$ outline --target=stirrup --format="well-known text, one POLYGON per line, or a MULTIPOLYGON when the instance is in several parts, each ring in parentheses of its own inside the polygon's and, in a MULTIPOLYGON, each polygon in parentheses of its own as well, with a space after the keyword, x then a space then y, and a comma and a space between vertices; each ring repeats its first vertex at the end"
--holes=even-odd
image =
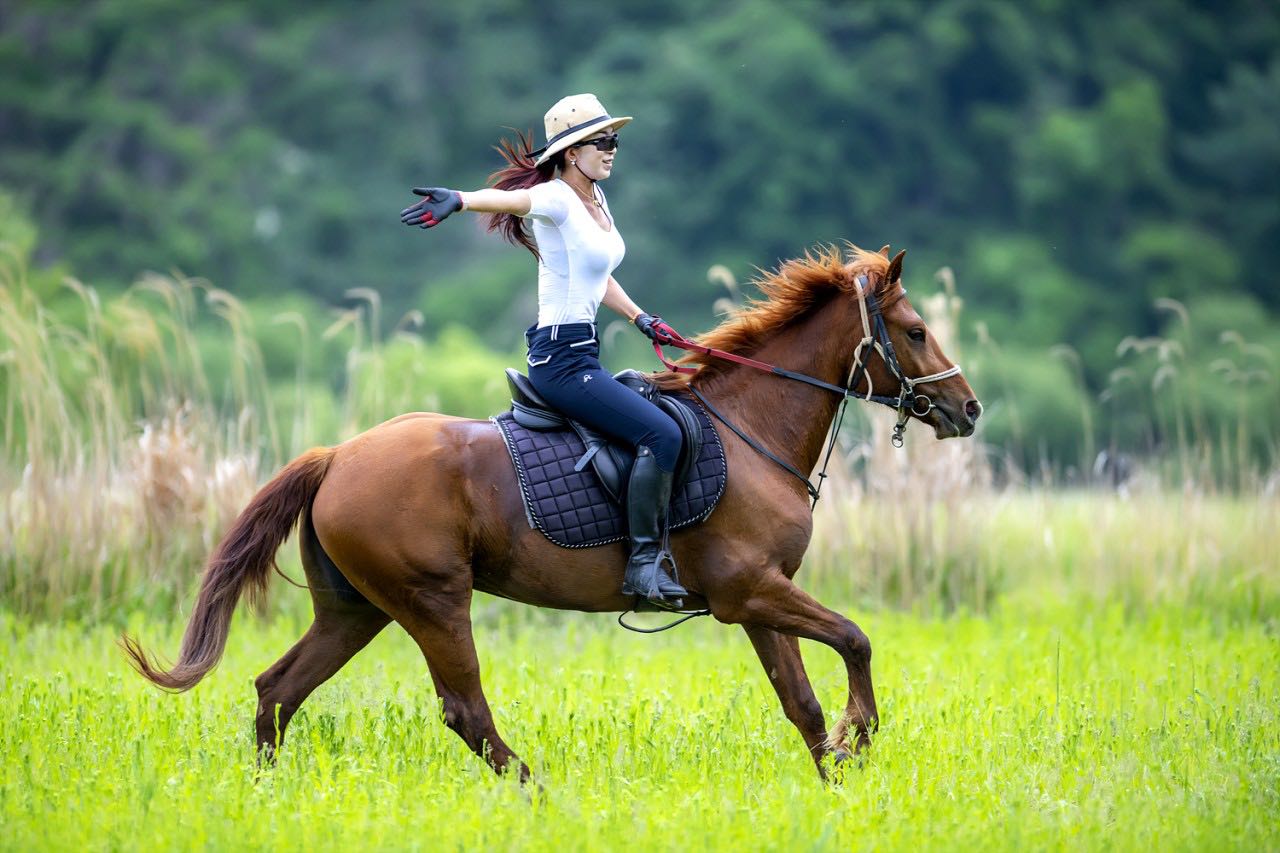
POLYGON ((666 598, 681 598, 688 594, 688 590, 679 582, 678 569, 673 555, 667 546, 664 534, 664 545, 656 560, 656 578, 660 593, 666 598), (671 568, 670 572, 665 571, 663 567, 664 562, 669 564, 671 568), (668 588, 666 592, 662 592, 664 586, 668 588))
POLYGON ((654 597, 647 596, 643 593, 624 585, 623 594, 634 596, 635 603, 632 609, 637 612, 643 612, 647 607, 658 611, 671 612, 684 612, 684 602, 682 598, 671 598, 663 597, 660 592, 656 592, 654 597))
POLYGON ((624 576, 622 591, 623 595, 633 595, 637 597, 637 605, 645 601, 659 610, 677 611, 683 609, 683 596, 689 593, 661 567, 665 558, 675 569, 675 564, 669 551, 663 550, 656 555, 652 562, 648 563, 644 574, 649 575, 650 585, 649 589, 641 589, 624 576), (662 589, 664 580, 679 591, 672 590, 664 595, 662 589))

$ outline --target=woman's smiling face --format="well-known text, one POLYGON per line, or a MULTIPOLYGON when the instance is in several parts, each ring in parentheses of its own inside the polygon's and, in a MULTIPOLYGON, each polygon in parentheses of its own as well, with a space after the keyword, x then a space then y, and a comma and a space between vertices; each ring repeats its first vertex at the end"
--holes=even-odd
POLYGON ((605 130, 591 136, 581 144, 570 148, 567 160, 576 161, 577 168, 581 170, 585 176, 592 180, 603 180, 610 176, 617 150, 601 151, 596 145, 586 144, 594 140, 612 138, 616 141, 616 131, 610 130, 605 130))

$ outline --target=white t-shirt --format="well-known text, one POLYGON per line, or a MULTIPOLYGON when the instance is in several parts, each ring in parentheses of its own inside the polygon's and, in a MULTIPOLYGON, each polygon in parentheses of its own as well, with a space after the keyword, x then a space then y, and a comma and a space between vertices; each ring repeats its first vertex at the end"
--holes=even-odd
MULTIPOLYGON (((625 245, 615 225, 606 232, 589 213, 573 188, 558 178, 529 188, 531 207, 526 217, 531 219, 533 236, 541 256, 538 268, 538 326, 595 321, 597 312, 606 290, 609 277, 625 256, 625 245)), ((607 215, 610 211, 602 191, 596 190, 607 215)))

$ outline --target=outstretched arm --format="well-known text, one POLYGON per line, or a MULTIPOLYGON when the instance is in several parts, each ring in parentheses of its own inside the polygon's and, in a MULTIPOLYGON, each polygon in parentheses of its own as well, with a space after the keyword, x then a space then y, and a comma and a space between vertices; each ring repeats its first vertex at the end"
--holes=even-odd
POLYGON ((531 205, 530 195, 527 190, 502 190, 487 188, 475 191, 460 193, 464 209, 480 213, 506 213, 523 216, 529 213, 531 205))
POLYGON ((481 213, 507 213, 523 216, 529 212, 531 204, 529 193, 525 190, 511 190, 483 189, 471 192, 465 192, 439 187, 415 187, 412 192, 423 197, 421 201, 403 210, 401 214, 402 222, 407 225, 428 228, 433 227, 455 212, 466 209, 481 213))

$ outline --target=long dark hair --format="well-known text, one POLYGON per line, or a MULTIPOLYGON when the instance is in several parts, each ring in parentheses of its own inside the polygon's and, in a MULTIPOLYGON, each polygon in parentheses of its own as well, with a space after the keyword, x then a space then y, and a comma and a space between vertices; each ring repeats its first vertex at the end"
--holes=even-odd
MULTIPOLYGON (((557 169, 564 166, 565 150, 558 152, 540 166, 535 165, 536 159, 533 155, 533 131, 525 133, 512 129, 517 137, 513 140, 503 138, 495 148, 507 163, 507 167, 489 175, 489 184, 497 189, 504 190, 527 189, 550 180, 554 177, 557 169)), ((540 260, 540 255, 525 221, 517 215, 506 213, 488 214, 485 220, 488 231, 500 233, 505 240, 515 245, 524 247, 540 260)))

